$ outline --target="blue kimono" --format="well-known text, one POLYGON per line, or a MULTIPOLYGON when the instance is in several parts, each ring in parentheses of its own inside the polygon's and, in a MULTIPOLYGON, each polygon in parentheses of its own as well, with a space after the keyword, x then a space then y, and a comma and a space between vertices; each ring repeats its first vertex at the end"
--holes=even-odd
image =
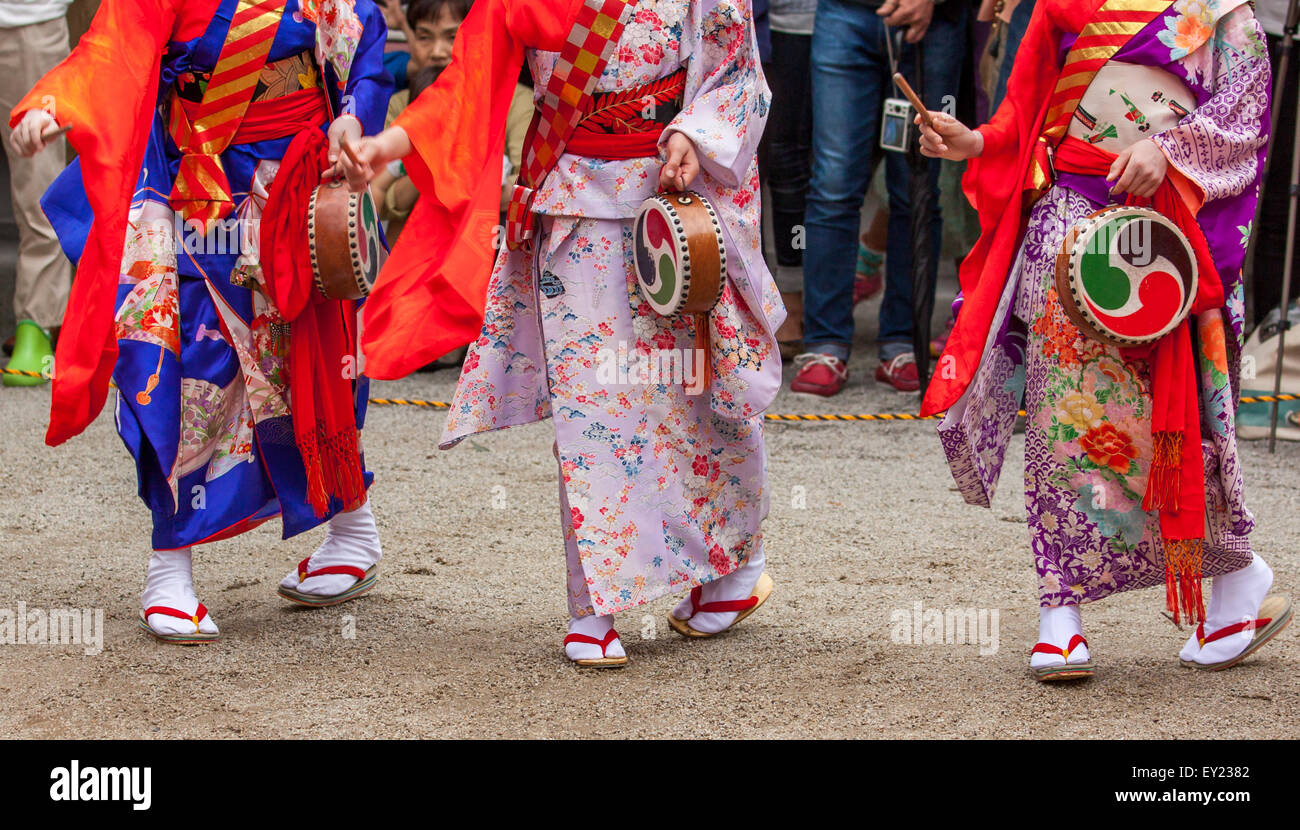
MULTIPOLYGON (((168 202, 181 156, 168 124, 175 96, 197 104, 222 50, 238 0, 221 0, 201 37, 168 43, 162 59, 157 105, 132 206, 116 299, 115 330, 119 353, 112 377, 119 390, 116 412, 117 431, 137 462, 139 494, 154 514, 153 548, 174 549, 232 536, 280 514, 285 538, 316 526, 343 507, 336 497, 324 516, 317 516, 307 500, 304 466, 294 438, 285 365, 287 326, 263 287, 257 249, 258 224, 270 185, 294 133, 274 137, 238 135, 220 155, 234 201, 234 213, 204 234, 185 225, 168 202)), ((381 130, 393 84, 382 63, 386 29, 382 14, 371 0, 287 1, 250 108, 297 92, 295 101, 328 97, 326 108, 316 99, 322 133, 337 114, 355 114, 368 135, 381 130)), ((93 219, 79 166, 73 163, 41 201, 70 259, 79 260, 93 219)), ((358 430, 364 418, 368 382, 358 372, 352 376, 358 430)))

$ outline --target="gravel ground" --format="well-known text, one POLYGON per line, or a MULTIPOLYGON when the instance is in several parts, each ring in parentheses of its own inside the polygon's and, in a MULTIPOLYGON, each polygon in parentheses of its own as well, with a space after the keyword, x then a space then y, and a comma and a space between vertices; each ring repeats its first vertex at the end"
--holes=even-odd
MULTIPOLYGON (((90 737, 977 737, 1300 737, 1295 626, 1233 671, 1205 675, 1181 668, 1174 657, 1185 637, 1160 615, 1164 598, 1152 590, 1123 594, 1085 609, 1085 627, 1100 668, 1094 681, 1054 688, 1034 683, 1025 667, 1036 632, 1035 577, 1027 548, 1021 476, 1023 440, 1017 436, 992 510, 966 507, 956 494, 930 423, 775 424, 768 427, 772 510, 764 529, 775 591, 769 604, 733 632, 711 641, 685 642, 662 621, 676 598, 664 598, 617 621, 632 662, 623 671, 578 671, 559 652, 566 616, 551 427, 547 422, 476 438, 447 453, 434 448, 445 414, 411 407, 372 407, 367 426, 367 458, 378 477, 372 493, 386 554, 376 590, 348 606, 316 610, 293 608, 273 593, 278 580, 321 541, 321 529, 286 542, 274 521, 239 538, 198 549, 195 566, 197 590, 223 631, 219 644, 194 650, 156 643, 135 622, 148 552, 149 517, 136 497, 134 471, 106 413, 83 435, 57 450, 42 445, 48 391, 0 389, 0 551, 0 608, 103 608, 106 619, 102 653, 88 657, 79 646, 0 645, 0 737, 90 737), (997 648, 895 643, 890 622, 895 611, 911 614, 917 602, 925 609, 972 608, 998 612, 997 648)), ((1300 566, 1300 446, 1283 443, 1275 456, 1253 442, 1243 448, 1251 507, 1259 519, 1255 546, 1277 571, 1276 590, 1296 594, 1300 566)), ((850 388, 831 403, 782 394, 773 412, 900 412, 915 408, 915 399, 875 385, 864 358, 855 364, 850 388)), ((447 370, 374 386, 373 395, 448 400, 456 374, 447 370)), ((874 319, 874 303, 858 310, 862 329, 874 319)))

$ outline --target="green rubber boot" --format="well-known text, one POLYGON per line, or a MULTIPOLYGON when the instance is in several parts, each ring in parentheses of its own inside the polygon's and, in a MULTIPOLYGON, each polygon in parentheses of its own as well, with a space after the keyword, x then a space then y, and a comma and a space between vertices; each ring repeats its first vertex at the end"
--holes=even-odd
POLYGON ((23 320, 18 323, 13 354, 6 369, 32 373, 37 373, 37 376, 7 372, 3 373, 3 385, 7 387, 36 386, 46 383, 48 378, 39 375, 52 371, 54 353, 50 338, 45 329, 32 320, 23 320))

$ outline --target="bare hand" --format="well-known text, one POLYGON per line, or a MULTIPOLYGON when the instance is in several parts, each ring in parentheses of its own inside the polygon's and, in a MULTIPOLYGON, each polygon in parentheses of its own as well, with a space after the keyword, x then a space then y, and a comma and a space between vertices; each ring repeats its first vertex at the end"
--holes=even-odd
POLYGON ((977 157, 983 152, 984 142, 982 134, 967 127, 951 115, 942 112, 928 111, 933 127, 926 126, 918 114, 914 121, 921 129, 920 147, 922 155, 934 158, 941 158, 957 161, 977 157))
POLYGON ((341 145, 345 142, 354 147, 363 136, 363 129, 359 120, 351 114, 344 114, 334 119, 329 128, 327 134, 329 141, 329 159, 331 166, 335 167, 342 152, 341 145))
POLYGON ((361 192, 389 162, 406 156, 413 150, 409 137, 403 128, 394 126, 373 137, 362 137, 350 143, 355 160, 345 153, 339 155, 334 169, 340 170, 347 179, 350 191, 361 192))
POLYGON ((694 143, 680 132, 672 132, 666 142, 667 160, 660 172, 659 184, 660 190, 685 191, 699 172, 700 167, 694 143))
POLYGON ((877 14, 885 18, 885 23, 891 27, 906 27, 905 41, 912 44, 919 42, 927 31, 932 19, 934 8, 934 0, 887 0, 878 10, 877 14))
POLYGON ((1113 195, 1128 193, 1138 197, 1145 198, 1152 196, 1166 177, 1168 162, 1162 150, 1152 140, 1144 139, 1122 151, 1113 163, 1107 176, 1107 182, 1114 182, 1111 191, 1113 195))
POLYGON ((10 134, 10 144, 21 156, 31 157, 45 148, 48 144, 42 136, 45 132, 57 126, 54 118, 46 111, 39 109, 28 110, 10 134))

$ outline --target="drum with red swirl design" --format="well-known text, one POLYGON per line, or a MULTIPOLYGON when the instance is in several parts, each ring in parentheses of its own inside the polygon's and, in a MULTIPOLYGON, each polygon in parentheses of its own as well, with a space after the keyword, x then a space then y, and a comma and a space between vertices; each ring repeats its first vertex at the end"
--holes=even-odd
POLYGON ((1185 235, 1172 221, 1148 207, 1112 206, 1085 217, 1066 234, 1056 265, 1055 282, 1062 307, 1072 322, 1084 333, 1101 342, 1120 347, 1134 347, 1154 342, 1170 332, 1188 316, 1195 297, 1198 275, 1195 253, 1185 235))
POLYGON ((635 256, 640 292, 648 304, 660 315, 670 316, 680 313, 704 313, 710 311, 720 299, 726 277, 726 256, 720 219, 711 203, 702 194, 687 191, 653 196, 644 202, 636 215, 634 235, 635 256))

